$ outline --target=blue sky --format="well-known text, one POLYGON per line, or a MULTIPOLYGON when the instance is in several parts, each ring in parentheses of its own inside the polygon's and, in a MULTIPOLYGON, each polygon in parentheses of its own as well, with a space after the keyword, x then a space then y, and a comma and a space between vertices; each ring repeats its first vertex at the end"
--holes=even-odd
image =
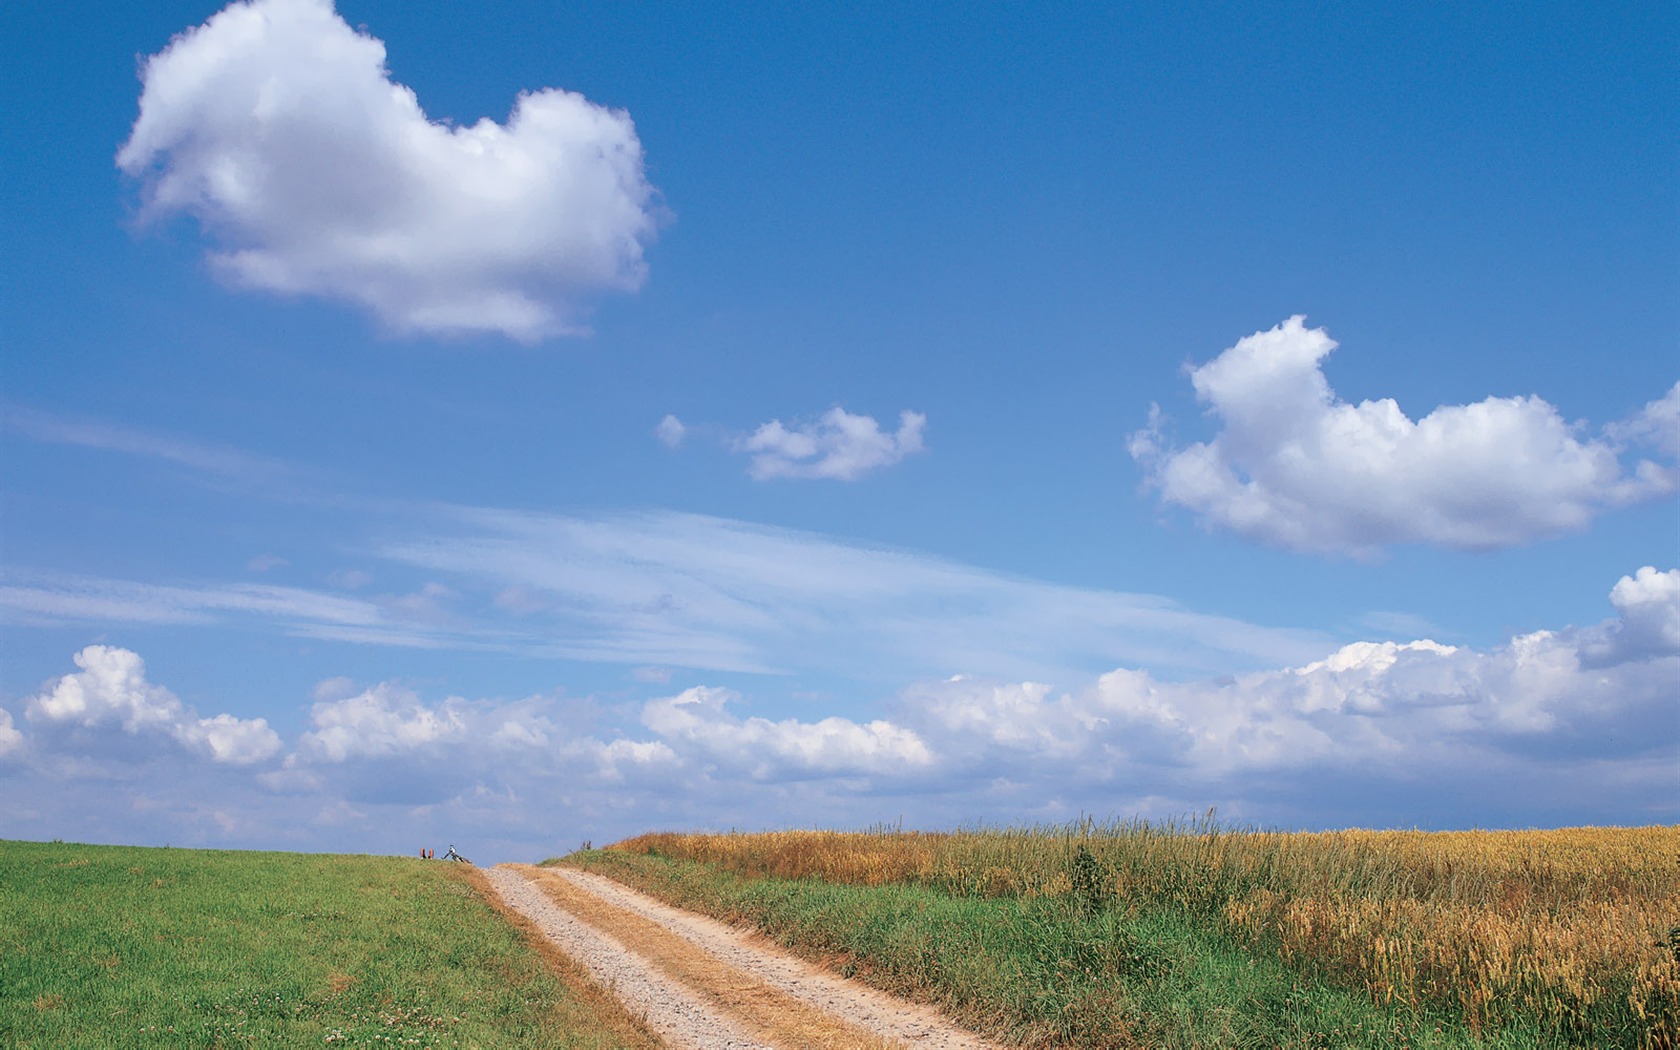
POLYGON ((445 5, 258 0, 252 4, 8 5, 1 257, 0 837, 386 851, 452 841, 483 856, 530 857, 654 828, 970 823, 1202 811, 1269 826, 1545 826, 1680 820, 1680 413, 1677 17, 1671 6, 1349 9, 1286 5, 445 5))

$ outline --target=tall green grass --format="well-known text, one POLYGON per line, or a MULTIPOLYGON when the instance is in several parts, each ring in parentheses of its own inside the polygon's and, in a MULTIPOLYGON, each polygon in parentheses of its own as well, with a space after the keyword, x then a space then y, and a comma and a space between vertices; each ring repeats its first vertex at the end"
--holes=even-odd
POLYGON ((461 866, 401 858, 208 851, 0 842, 0 1046, 12 1048, 358 1045, 445 1047, 602 1047, 622 1045, 588 1003, 561 984, 519 932, 494 912, 461 866))

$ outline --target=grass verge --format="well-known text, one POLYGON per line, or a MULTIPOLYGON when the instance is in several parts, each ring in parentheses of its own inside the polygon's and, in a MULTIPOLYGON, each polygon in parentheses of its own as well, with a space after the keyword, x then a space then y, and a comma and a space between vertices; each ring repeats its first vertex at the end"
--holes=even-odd
POLYGON ((545 955, 515 921, 504 921, 478 873, 470 867, 397 858, 0 842, 0 1045, 21 1048, 199 1046, 394 1045, 428 1047, 652 1047, 658 1042, 568 962, 545 955))

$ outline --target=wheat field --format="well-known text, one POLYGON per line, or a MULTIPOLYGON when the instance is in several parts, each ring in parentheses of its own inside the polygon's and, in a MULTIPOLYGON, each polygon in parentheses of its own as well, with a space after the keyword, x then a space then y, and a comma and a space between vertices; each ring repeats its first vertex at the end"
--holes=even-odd
POLYGON ((1360 830, 1293 833, 1222 829, 1211 816, 1163 825, 1136 821, 920 833, 881 828, 869 832, 787 831, 756 834, 651 834, 620 843, 613 849, 701 862, 748 878, 760 876, 871 886, 907 883, 967 896, 1062 897, 1081 909, 1173 909, 1198 915, 1252 951, 1269 953, 1385 1004, 1396 1002, 1449 1010, 1473 1033, 1521 1022, 1585 1041, 1606 1030, 1639 1032, 1638 1044, 1670 1048, 1680 1027, 1680 827, 1442 832, 1360 830))

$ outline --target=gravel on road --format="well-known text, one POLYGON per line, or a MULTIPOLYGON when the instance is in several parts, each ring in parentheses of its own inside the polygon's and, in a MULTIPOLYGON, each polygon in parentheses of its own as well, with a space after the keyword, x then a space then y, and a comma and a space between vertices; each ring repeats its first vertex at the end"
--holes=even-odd
POLYGON ((995 1045, 958 1026, 932 1008, 904 1001, 841 977, 786 952, 756 934, 666 904, 599 875, 567 868, 506 865, 488 870, 490 881, 511 907, 528 917, 567 954, 586 968, 673 1046, 706 1048, 903 1046, 925 1050, 991 1050, 995 1045))

